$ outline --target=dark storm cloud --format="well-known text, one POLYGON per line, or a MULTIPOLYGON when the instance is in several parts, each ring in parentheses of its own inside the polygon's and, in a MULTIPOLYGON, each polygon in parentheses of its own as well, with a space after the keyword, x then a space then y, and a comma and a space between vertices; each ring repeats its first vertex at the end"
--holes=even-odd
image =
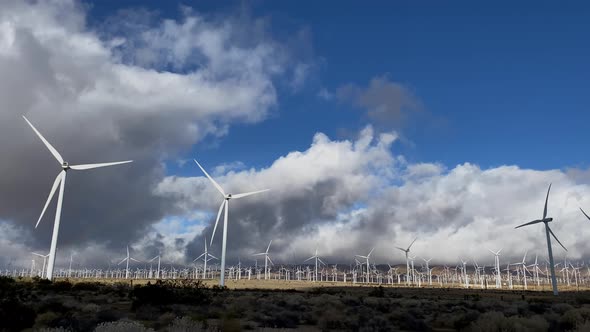
MULTIPOLYGON (((339 200, 335 209, 326 209, 325 201, 330 199, 342 184, 338 179, 330 179, 318 183, 314 186, 303 191, 296 197, 289 197, 277 200, 270 197, 274 193, 263 193, 263 198, 254 202, 247 202, 248 198, 231 201, 228 231, 228 259, 235 260, 239 257, 250 257, 253 253, 264 251, 269 241, 273 240, 273 252, 283 252, 289 241, 314 230, 317 226, 336 218, 337 211, 354 203, 354 199, 345 199, 339 200), (263 202, 268 199, 272 204, 263 202)), ((215 219, 211 219, 201 235, 197 236, 187 246, 187 257, 196 257, 203 251, 204 236, 211 237, 215 219)), ((212 250, 220 251, 223 220, 223 214, 216 232, 212 250)))
MULTIPOLYGON (((161 162, 188 150, 203 137, 227 132, 228 126, 234 122, 262 120, 276 101, 273 81, 284 65, 275 54, 275 41, 256 38, 249 40, 251 47, 240 47, 231 33, 233 19, 211 21, 187 8, 181 21, 164 21, 149 15, 150 26, 144 25, 141 32, 154 38, 143 40, 141 51, 178 60, 200 54, 208 60, 200 68, 177 68, 178 74, 143 68, 132 60, 121 63, 114 48, 121 47, 132 53, 136 41, 144 35, 121 24, 117 36, 98 33, 85 26, 85 11, 76 1, 22 2, 9 0, 0 6, 0 45, 0 198, 0 219, 19 229, 32 229, 23 242, 30 248, 44 250, 48 248, 52 229, 57 195, 55 196, 38 229, 32 231, 60 168, 57 162, 22 118, 24 114, 71 164, 105 162, 132 159, 132 164, 86 171, 68 171, 58 246, 60 251, 94 246, 99 250, 115 250, 118 254, 128 244, 143 238, 153 231, 152 225, 167 216, 177 214, 179 210, 171 198, 154 194, 154 190, 166 175, 161 162), (192 43, 189 49, 179 49, 183 43, 192 43), (232 59, 229 49, 240 56, 232 59), (178 32, 167 36, 168 28, 178 32), (240 73, 238 80, 230 73, 240 73)), ((151 255, 166 248, 162 239, 156 235, 142 250, 151 255)), ((110 21, 112 26, 124 19, 122 14, 110 21)), ((175 249, 182 249, 185 240, 178 238, 175 249)))

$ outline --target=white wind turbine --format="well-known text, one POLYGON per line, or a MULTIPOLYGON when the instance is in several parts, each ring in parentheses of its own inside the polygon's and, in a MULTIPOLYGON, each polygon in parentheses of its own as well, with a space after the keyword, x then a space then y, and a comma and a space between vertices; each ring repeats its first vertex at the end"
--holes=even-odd
POLYGON ((318 264, 318 260, 322 264, 327 265, 319 258, 318 253, 318 249, 316 248, 314 256, 311 257, 305 260, 304 262, 306 262, 312 259, 315 259, 315 277, 314 282, 317 281, 318 264))
POLYGON ((126 261, 126 266, 125 279, 128 279, 129 273, 129 261, 131 260, 137 262, 137 263, 141 262, 139 261, 134 258, 130 257, 129 249, 127 245, 127 256, 120 261, 117 265, 119 265, 126 261))
POLYGON ((206 279, 207 262, 211 260, 212 259, 219 259, 217 258, 208 252, 208 250, 206 242, 206 237, 204 242, 205 244, 205 249, 204 253, 203 253, 195 259, 192 261, 194 262, 203 257, 204 264, 203 271, 203 279, 206 279))
POLYGON ((427 260, 424 258, 422 258, 426 265, 426 269, 428 274, 429 286, 432 286, 432 276, 431 271, 432 271, 429 267, 429 262, 433 259, 431 258, 427 260))
MULTIPOLYGON (((159 252, 159 254, 148 261, 149 263, 153 262, 157 257, 158 261, 158 265, 156 273, 156 279, 159 279, 160 277, 160 267, 161 259, 161 255, 159 252)), ((150 279, 152 276, 152 272, 151 263, 150 266, 150 279)))
POLYGON ((501 249, 496 252, 495 252, 490 249, 488 249, 495 257, 495 261, 496 279, 496 288, 501 288, 501 273, 499 260, 500 252, 501 252, 503 248, 501 248, 501 249))
POLYGON ((370 265, 369 258, 370 260, 370 256, 374 250, 374 248, 373 247, 367 256, 358 255, 354 255, 357 257, 366 259, 366 264, 367 268, 366 275, 366 281, 368 284, 369 280, 370 265))
POLYGON ((132 162, 131 160, 118 162, 92 164, 72 165, 65 161, 59 153, 41 134, 24 115, 24 119, 38 136, 62 167, 62 171, 58 174, 54 182, 48 198, 35 227, 36 228, 41 220, 46 210, 56 191, 58 186, 60 186, 52 238, 49 255, 46 278, 50 280, 52 279, 55 260, 56 250, 63 199, 67 171, 71 169, 76 170, 86 170, 103 167, 128 163, 132 162))
POLYGON ((416 237, 408 247, 409 248, 405 249, 400 247, 395 247, 398 249, 404 252, 405 253, 406 263, 406 282, 409 286, 410 282, 410 268, 409 257, 408 257, 410 250, 411 247, 417 239, 416 237))
POLYGON ((543 222, 545 226, 546 238, 547 240, 548 254, 550 262, 551 274, 553 291, 554 295, 558 295, 557 282, 555 273, 555 269, 553 256, 550 235, 562 246, 564 250, 568 251, 567 250, 554 234, 547 223, 553 221, 553 218, 547 218, 547 206, 549 193, 551 188, 551 184, 550 184, 547 192, 543 215, 542 219, 535 220, 515 227, 516 228, 543 222))
POLYGON ((49 254, 43 255, 38 253, 32 252, 32 254, 43 258, 42 272, 41 275, 43 275, 45 271, 46 263, 47 257, 48 259, 49 254))
POLYGON ((520 268, 522 271, 523 276, 524 288, 526 290, 528 289, 527 280, 527 272, 531 273, 529 272, 526 263, 526 258, 528 251, 525 251, 525 253, 522 262, 511 264, 513 265, 520 266, 520 268))
POLYGON ((194 161, 221 194, 223 195, 224 199, 221 204, 219 209, 211 239, 211 244, 212 244, 221 213, 225 209, 224 218, 224 224, 222 244, 221 267, 220 286, 224 286, 225 276, 225 259, 226 253, 227 231, 228 216, 229 204, 229 199, 235 199, 244 197, 264 192, 270 189, 266 189, 257 191, 238 194, 234 194, 226 193, 222 188, 205 170, 195 159, 194 161))
POLYGON ((274 265, 268 254, 269 254, 269 251, 272 241, 271 239, 267 248, 266 252, 265 252, 254 254, 252 255, 255 256, 264 255, 265 257, 265 280, 270 279, 270 273, 268 273, 268 264, 269 262, 274 265))

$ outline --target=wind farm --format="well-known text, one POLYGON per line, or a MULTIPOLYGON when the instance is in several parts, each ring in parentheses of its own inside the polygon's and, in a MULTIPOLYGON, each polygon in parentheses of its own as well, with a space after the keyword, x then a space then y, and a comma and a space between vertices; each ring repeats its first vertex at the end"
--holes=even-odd
POLYGON ((583 150, 589 140, 590 3, 509 2, 385 2, 371 3, 226 0, 222 1, 60 0, 28 1, 0 0, 0 331, 53 332, 260 331, 590 331, 590 163, 583 150))

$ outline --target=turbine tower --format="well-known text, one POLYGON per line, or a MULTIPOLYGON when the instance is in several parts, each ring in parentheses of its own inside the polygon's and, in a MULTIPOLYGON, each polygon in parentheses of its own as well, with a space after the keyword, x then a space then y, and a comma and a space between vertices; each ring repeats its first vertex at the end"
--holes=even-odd
POLYGON ((117 162, 92 164, 72 165, 65 161, 59 153, 41 134, 29 121, 24 115, 24 119, 37 135, 62 167, 62 171, 56 177, 48 198, 35 227, 36 229, 56 191, 58 186, 60 186, 52 238, 49 255, 46 278, 50 280, 52 279, 56 252, 57 243, 60 221, 66 177, 67 171, 71 169, 76 170, 86 170, 103 167, 129 163, 133 160, 117 162))
POLYGON ((211 238, 211 243, 212 245, 215 233, 222 211, 225 210, 224 217, 224 224, 222 244, 221 267, 220 286, 224 286, 225 280, 225 259, 226 253, 227 231, 228 216, 229 204, 230 199, 235 199, 244 197, 264 192, 270 189, 266 189, 257 191, 238 194, 233 195, 229 193, 226 194, 222 188, 205 170, 195 159, 194 161, 212 183, 219 192, 223 195, 224 199, 221 204, 219 209, 214 228, 211 238))
POLYGON ((542 219, 535 220, 515 227, 516 229, 521 227, 539 223, 544 223, 546 235, 548 251, 548 257, 549 255, 552 283, 553 291, 554 295, 558 295, 557 282, 556 278, 554 261, 553 257, 550 234, 567 252, 567 250, 554 234, 548 224, 548 223, 553 221, 553 218, 547 218, 547 206, 549 193, 551 188, 551 184, 550 184, 547 192, 543 215, 542 219))
POLYGON ((409 256, 410 249, 413 244, 417 239, 416 237, 408 247, 409 248, 405 249, 400 247, 395 247, 398 249, 404 252, 405 254, 406 261, 407 265, 406 272, 406 282, 409 286, 410 282, 410 272, 409 259, 408 254, 409 256))

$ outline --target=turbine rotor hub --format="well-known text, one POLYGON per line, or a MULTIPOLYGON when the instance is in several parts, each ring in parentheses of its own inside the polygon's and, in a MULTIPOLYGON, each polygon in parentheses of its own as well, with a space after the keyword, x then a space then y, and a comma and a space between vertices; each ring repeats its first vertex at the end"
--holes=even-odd
POLYGON ((231 199, 232 198, 232 194, 227 194, 225 198, 227 200, 231 199))
POLYGON ((69 163, 64 161, 62 164, 62 169, 66 170, 70 169, 69 163))

